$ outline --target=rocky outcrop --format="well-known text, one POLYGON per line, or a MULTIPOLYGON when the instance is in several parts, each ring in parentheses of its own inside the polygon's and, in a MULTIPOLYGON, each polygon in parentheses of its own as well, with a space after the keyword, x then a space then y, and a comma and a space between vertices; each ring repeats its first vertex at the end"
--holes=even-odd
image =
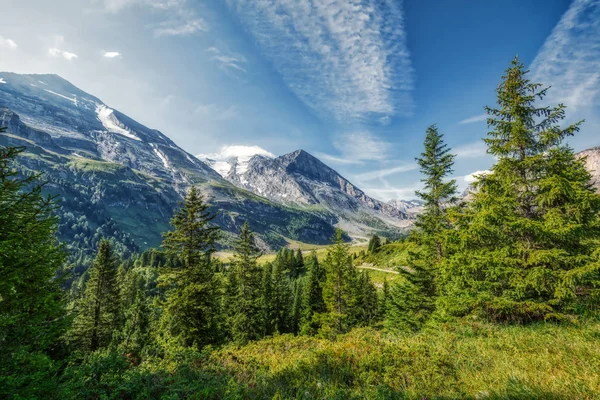
POLYGON ((585 158, 585 164, 586 168, 592 176, 592 183, 597 192, 600 193, 600 147, 596 147, 581 152, 576 155, 581 158, 585 158))

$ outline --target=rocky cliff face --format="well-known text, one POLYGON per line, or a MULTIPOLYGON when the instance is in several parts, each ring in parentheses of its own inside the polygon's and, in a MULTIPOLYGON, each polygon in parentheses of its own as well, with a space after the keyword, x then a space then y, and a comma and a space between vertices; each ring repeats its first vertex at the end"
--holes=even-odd
POLYGON ((334 170, 304 150, 299 150, 274 158, 256 154, 240 168, 238 159, 231 159, 229 168, 223 168, 223 176, 237 186, 282 204, 304 207, 323 209, 339 218, 341 226, 353 236, 366 237, 373 232, 389 230, 397 233, 410 225, 409 219, 404 211, 370 197, 334 170))
POLYGON ((581 152, 576 155, 579 157, 585 157, 585 162, 586 168, 592 176, 592 183, 598 193, 600 193, 600 147, 596 147, 581 152))

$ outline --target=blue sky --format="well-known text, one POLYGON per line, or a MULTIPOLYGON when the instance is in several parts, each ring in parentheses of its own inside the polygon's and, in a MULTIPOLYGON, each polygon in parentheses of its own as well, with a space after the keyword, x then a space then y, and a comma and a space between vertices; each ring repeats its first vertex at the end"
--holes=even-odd
POLYGON ((479 1, 405 0, 218 0, 211 1, 179 0, 0 0, 3 19, 0 29, 0 71, 56 73, 142 123, 159 129, 192 154, 220 153, 226 145, 259 146, 276 155, 302 148, 316 155, 368 193, 380 199, 411 198, 420 181, 413 159, 420 153, 425 129, 435 122, 457 154, 455 177, 463 188, 472 172, 488 169, 492 161, 480 140, 487 133, 482 106, 494 104, 495 87, 515 54, 532 69, 533 77, 553 87, 547 101, 567 104, 569 120, 587 119, 582 132, 571 141, 577 151, 600 144, 600 0, 493 0, 479 1))

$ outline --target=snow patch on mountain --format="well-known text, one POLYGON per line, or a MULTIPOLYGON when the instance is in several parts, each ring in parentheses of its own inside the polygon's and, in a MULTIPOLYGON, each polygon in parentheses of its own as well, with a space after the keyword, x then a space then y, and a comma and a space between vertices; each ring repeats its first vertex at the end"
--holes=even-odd
POLYGON ((164 167, 168 170, 171 170, 168 160, 164 154, 159 150, 157 145, 153 143, 152 142, 151 146, 155 154, 159 157, 162 162, 164 167))
POLYGON ((231 145, 222 147, 218 153, 200 154, 195 157, 207 163, 217 172, 223 177, 227 177, 232 172, 238 175, 244 175, 248 170, 248 164, 251 158, 257 155, 272 159, 276 157, 275 155, 264 149, 258 146, 231 145))
POLYGON ((6 84, 7 82, 2 78, 0 78, 0 84, 6 84))
POLYGON ((118 120, 114 114, 114 110, 109 108, 104 105, 97 105, 96 109, 97 117, 102 123, 105 128, 108 132, 113 133, 119 134, 134 140, 141 141, 141 139, 126 128, 121 126, 122 125, 118 120))
POLYGON ((63 98, 72 102, 76 105, 77 105, 77 100, 76 98, 72 98, 58 93, 50 90, 44 89, 47 92, 63 98))

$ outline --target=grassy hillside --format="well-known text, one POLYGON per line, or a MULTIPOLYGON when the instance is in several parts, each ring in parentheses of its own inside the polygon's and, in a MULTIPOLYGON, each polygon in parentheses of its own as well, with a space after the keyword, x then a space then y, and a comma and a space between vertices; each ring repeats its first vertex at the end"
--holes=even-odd
POLYGON ((269 338, 240 347, 232 345, 201 355, 188 350, 159 362, 151 359, 132 369, 108 357, 94 359, 89 367, 104 371, 101 380, 89 382, 80 388, 90 395, 105 393, 106 387, 113 387, 112 396, 159 397, 176 398, 190 395, 195 398, 244 399, 480 399, 596 399, 600 397, 600 346, 600 324, 595 323, 581 326, 562 326, 543 324, 526 327, 508 327, 464 321, 457 323, 435 326, 416 335, 402 335, 374 329, 357 329, 332 341, 311 337, 294 337, 290 335, 269 338))

